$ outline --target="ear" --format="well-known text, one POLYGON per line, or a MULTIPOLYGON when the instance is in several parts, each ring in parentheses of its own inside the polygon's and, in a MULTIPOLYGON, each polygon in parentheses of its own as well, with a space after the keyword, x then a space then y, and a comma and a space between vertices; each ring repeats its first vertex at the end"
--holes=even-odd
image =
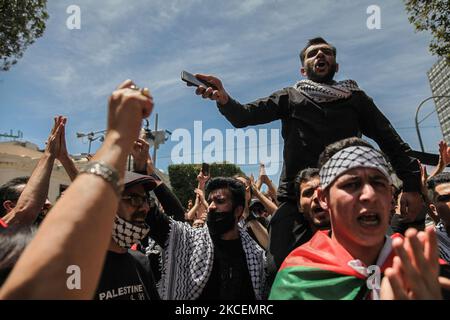
POLYGON ((5 209, 7 213, 11 211, 16 205, 13 201, 9 200, 7 200, 3 202, 3 206, 5 209))
POLYGON ((340 64, 336 63, 336 68, 335 72, 338 73, 339 69, 339 65, 340 64))
POLYGON ((234 211, 235 219, 236 217, 238 222, 244 211, 244 208, 241 206, 237 206, 234 211))
POLYGON ((327 191, 322 190, 322 189, 320 186, 317 190, 317 194, 319 202, 322 208, 326 210, 329 210, 328 201, 329 188, 327 191))
POLYGON ((300 69, 300 74, 305 77, 307 77, 306 69, 302 66, 300 69))
POLYGON ((123 219, 125 219, 124 216, 124 212, 126 211, 125 206, 122 201, 119 201, 117 210, 116 214, 123 219))
POLYGON ((439 216, 436 206, 432 203, 428 205, 430 206, 429 207, 430 209, 436 217, 440 217, 439 216))

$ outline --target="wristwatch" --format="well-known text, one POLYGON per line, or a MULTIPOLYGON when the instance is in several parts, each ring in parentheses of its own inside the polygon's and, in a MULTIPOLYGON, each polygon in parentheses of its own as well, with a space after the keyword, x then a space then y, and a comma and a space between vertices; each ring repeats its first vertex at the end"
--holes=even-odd
POLYGON ((120 197, 123 191, 123 185, 120 180, 117 170, 116 170, 102 161, 96 161, 92 162, 89 162, 85 167, 80 170, 80 174, 84 173, 93 174, 101 177, 105 180, 111 185, 118 197, 120 197))

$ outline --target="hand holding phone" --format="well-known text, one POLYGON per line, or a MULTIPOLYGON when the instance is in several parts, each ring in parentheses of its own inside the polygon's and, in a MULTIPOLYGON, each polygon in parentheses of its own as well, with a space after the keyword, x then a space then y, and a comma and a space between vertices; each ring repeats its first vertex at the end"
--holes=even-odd
POLYGON ((202 86, 206 88, 210 87, 216 90, 217 88, 213 85, 203 80, 201 80, 197 78, 192 74, 186 71, 182 71, 181 74, 181 79, 191 86, 195 86, 197 87, 202 86))
POLYGON ((202 163, 202 172, 204 176, 209 176, 209 164, 207 163, 202 163))
POLYGON ((181 71, 181 79, 186 82, 188 86, 196 86, 197 88, 195 92, 197 95, 201 95, 205 99, 209 99, 215 101, 220 105, 224 105, 228 103, 229 97, 228 93, 225 90, 220 79, 211 75, 197 74, 197 77, 190 73, 186 71, 181 71))

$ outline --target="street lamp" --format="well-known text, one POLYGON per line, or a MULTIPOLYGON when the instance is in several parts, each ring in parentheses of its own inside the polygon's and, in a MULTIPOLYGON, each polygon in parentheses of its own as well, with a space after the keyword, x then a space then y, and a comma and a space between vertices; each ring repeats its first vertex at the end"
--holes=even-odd
POLYGON ((450 98, 450 96, 446 95, 441 95, 437 96, 432 96, 427 98, 421 102, 417 108, 415 118, 415 124, 418 137, 422 153, 423 152, 425 152, 419 128, 419 124, 425 120, 429 116, 436 111, 437 110, 435 110, 429 114, 424 118, 422 120, 418 121, 418 117, 419 111, 423 104, 429 100, 435 98, 450 98))

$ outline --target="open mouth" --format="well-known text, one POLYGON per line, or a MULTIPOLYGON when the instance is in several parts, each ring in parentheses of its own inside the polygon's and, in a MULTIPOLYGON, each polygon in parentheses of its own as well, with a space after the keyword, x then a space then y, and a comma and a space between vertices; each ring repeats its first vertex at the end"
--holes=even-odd
POLYGON ((376 213, 367 213, 360 215, 357 219, 359 224, 364 227, 372 227, 380 225, 381 221, 380 216, 376 213))
POLYGON ((324 209, 319 206, 311 209, 312 215, 315 218, 319 220, 322 220, 327 218, 329 214, 328 213, 328 212, 324 210, 324 209))
POLYGON ((318 71, 323 71, 327 68, 327 64, 325 60, 318 60, 320 61, 316 62, 315 66, 315 70, 318 71))

